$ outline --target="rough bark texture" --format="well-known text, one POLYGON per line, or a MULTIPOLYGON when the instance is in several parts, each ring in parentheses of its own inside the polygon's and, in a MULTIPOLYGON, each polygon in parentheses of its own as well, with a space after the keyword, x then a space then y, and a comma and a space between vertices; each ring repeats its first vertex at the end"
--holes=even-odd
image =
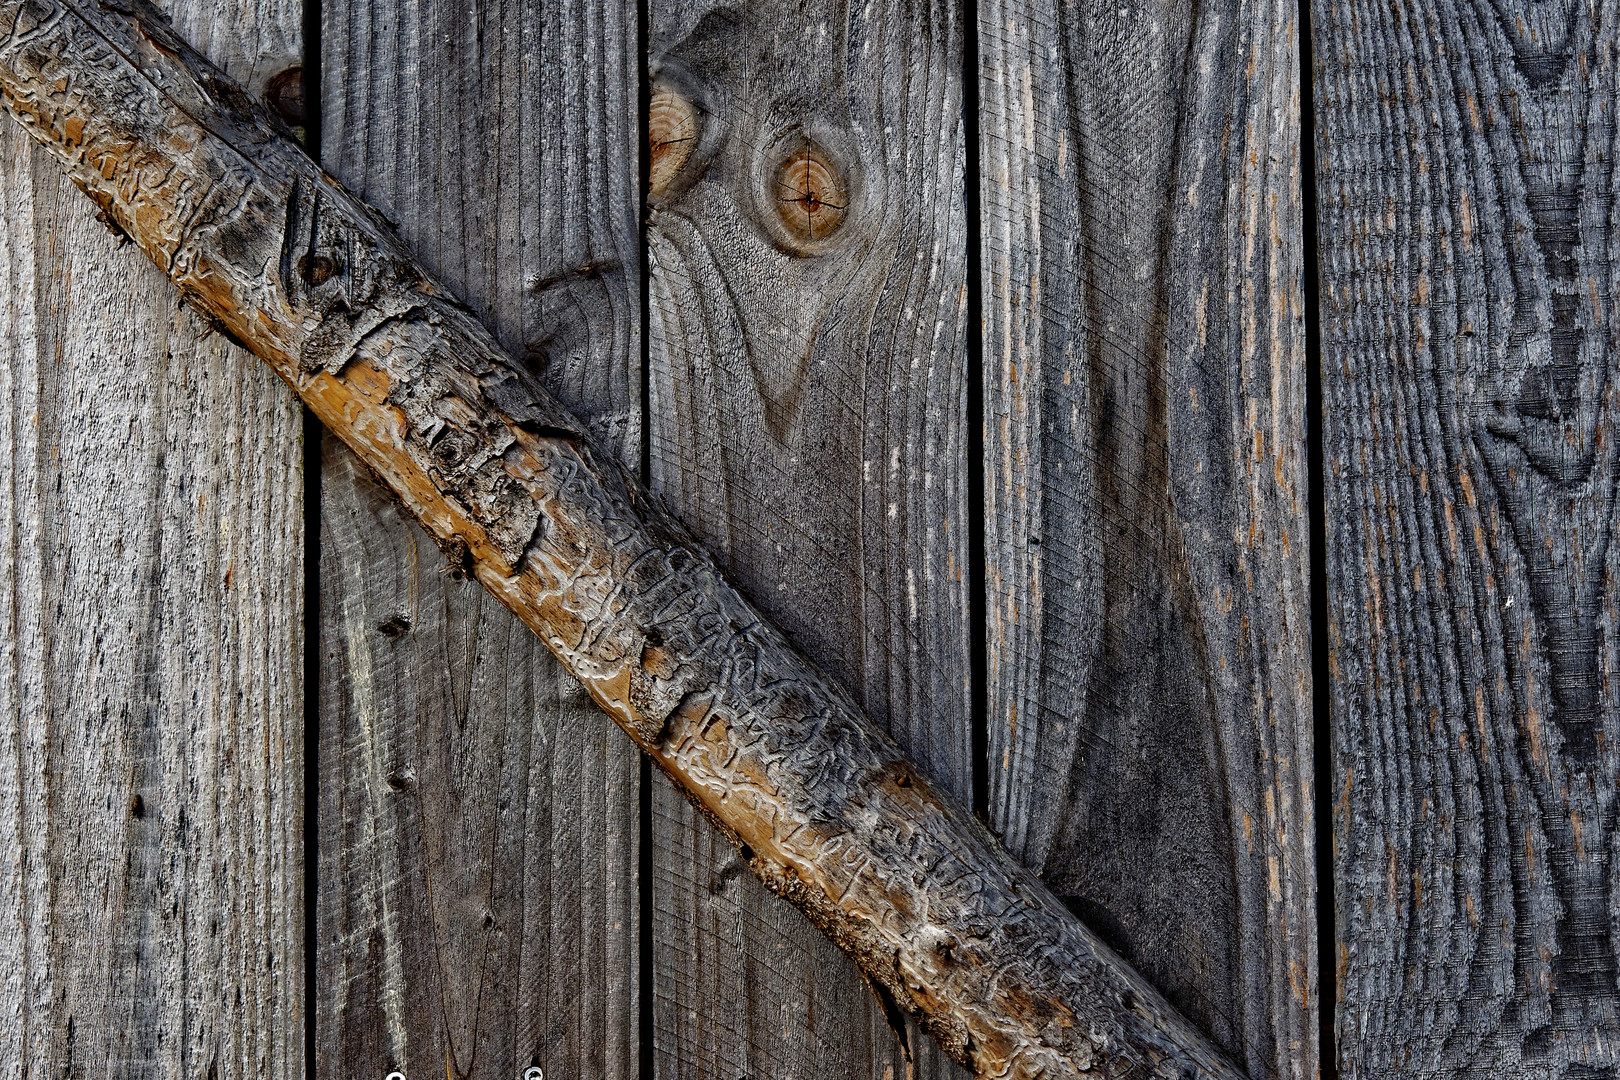
MULTIPOLYGON (((657 171, 649 204, 651 484, 762 610, 853 696, 959 806, 972 802, 970 685, 966 484, 965 216, 962 208, 961 17, 958 3, 656 0, 649 7, 650 134, 657 171)), ((654 899, 657 1068, 663 1077, 871 1078, 962 1074, 913 1027, 897 1031, 839 951, 746 874, 732 851, 668 785, 654 788, 654 899)))
MULTIPOLYGON (((0 1077, 290 1079, 304 1077, 304 991, 301 409, 280 379, 181 305, 161 271, 106 229, 50 156, 7 119, 0 131, 0 1077)), ((298 3, 177 0, 169 9, 186 34, 256 94, 300 57, 298 3)))
POLYGON ((1087 932, 1031 873, 1016 866, 986 829, 936 796, 888 738, 725 582, 712 563, 586 435, 553 398, 504 354, 488 331, 413 262, 386 223, 317 169, 243 92, 182 43, 147 4, 85 10, 46 0, 0 2, 0 95, 26 130, 55 152, 70 176, 154 260, 197 307, 266 360, 393 490, 455 565, 467 569, 523 618, 634 740, 736 844, 753 871, 849 952, 881 994, 918 1015, 950 1054, 986 1075, 1239 1076, 1160 995, 1087 932))
POLYGON ((1386 4, 1338 0, 1313 4, 1322 248, 1323 360, 1339 964, 1341 1069, 1353 1078, 1520 1076, 1532 1080, 1596 1080, 1620 1074, 1620 545, 1616 544, 1617 426, 1617 100, 1620 6, 1603 2, 1386 4))
MULTIPOLYGON (((412 1078, 450 1070, 460 1080, 516 1080, 533 1064, 550 1076, 626 1080, 639 1072, 639 757, 535 636, 477 583, 445 569, 433 543, 342 444, 329 437, 322 464, 318 973, 320 1075, 379 1079, 393 1068, 412 1078)), ((496 335, 626 462, 639 455, 638 53, 634 6, 602 2, 323 0, 321 152, 329 170, 390 218, 426 268, 468 302, 496 335)))
POLYGON ((989 799, 992 826, 1066 903, 1256 1077, 1310 1078, 1316 1067, 1317 1026, 1304 319, 1296 7, 1291 3, 1201 4, 1170 0, 986 0, 981 6, 985 484, 988 497, 989 799))

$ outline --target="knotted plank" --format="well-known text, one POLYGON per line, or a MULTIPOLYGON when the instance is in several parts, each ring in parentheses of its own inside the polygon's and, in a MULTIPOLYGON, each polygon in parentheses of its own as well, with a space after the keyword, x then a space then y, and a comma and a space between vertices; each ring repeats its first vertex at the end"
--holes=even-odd
MULTIPOLYGON (((649 226, 651 483, 759 606, 862 705, 960 806, 972 800, 968 548, 965 293, 960 7, 955 3, 742 3, 656 0, 649 6, 652 158, 649 226)), ((656 1065, 668 1077, 887 1077, 961 1075, 916 1029, 886 1015, 838 951, 758 884, 671 787, 655 788, 656 1065)))

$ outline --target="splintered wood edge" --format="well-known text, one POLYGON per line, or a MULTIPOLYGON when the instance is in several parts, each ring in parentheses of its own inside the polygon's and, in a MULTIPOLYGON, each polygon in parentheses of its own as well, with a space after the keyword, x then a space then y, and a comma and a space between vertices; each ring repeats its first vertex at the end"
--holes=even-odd
POLYGON ((445 550, 531 627, 607 713, 737 847, 756 874, 851 955, 885 1001, 915 1015, 953 1058, 983 1076, 1028 1078, 1073 1075, 1235 1078, 1241 1074, 1149 985, 1093 936, 976 821, 939 798, 891 740, 727 583, 704 552, 495 341, 475 318, 416 264, 384 221, 310 161, 276 118, 188 47, 146 0, 83 8, 58 0, 0 0, 0 96, 25 129, 52 152, 112 226, 128 234, 215 326, 264 358, 391 489, 445 550))

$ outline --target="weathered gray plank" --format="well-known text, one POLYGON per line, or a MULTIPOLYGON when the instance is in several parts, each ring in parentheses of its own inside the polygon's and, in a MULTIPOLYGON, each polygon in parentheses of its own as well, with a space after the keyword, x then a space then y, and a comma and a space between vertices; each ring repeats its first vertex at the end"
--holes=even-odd
POLYGON ((1616 40, 1620 11, 1613 4, 1421 2, 1400 7, 1341 0, 1313 4, 1322 266, 1323 358, 1339 964, 1341 1069, 1351 1077, 1511 1076, 1581 1080, 1620 1074, 1620 796, 1620 701, 1616 695, 1620 545, 1615 545, 1616 432, 1616 40))
MULTIPOLYGON (((636 752, 534 635, 474 583, 447 572, 438 550, 341 445, 330 439, 323 476, 320 995, 334 1011, 319 1029, 319 1067, 334 1076, 461 1076, 515 1080, 533 1063, 552 1076, 627 1078, 638 1071, 638 783, 636 752)), ((640 373, 637 196, 639 60, 635 5, 615 2, 394 4, 331 0, 324 5, 323 154, 330 169, 388 214, 417 253, 578 413, 634 459, 639 450, 640 373)))
MULTIPOLYGON (((759 603, 893 732, 941 790, 967 805, 971 797, 965 486, 964 215, 961 200, 961 15, 957 4, 714 4, 656 0, 650 5, 653 155, 649 257, 652 265, 651 430, 653 484, 759 603), (793 201, 807 176, 821 203, 793 201)), ((660 1077, 873 1077, 962 1075, 912 1023, 905 1026, 912 1064, 850 962, 747 873, 738 857, 660 780, 654 792, 655 1046, 660 1077)))
POLYGON ((989 673, 989 801, 992 821, 1011 850, 1257 1078, 1315 1075, 1316 1028, 1305 388, 1295 7, 1285 3, 1221 5, 985 0, 980 9, 989 673))
MULTIPOLYGON (((302 537, 300 414, 295 397, 258 359, 211 334, 138 250, 118 243, 58 168, 7 119, 0 131, 0 475, 0 882, 0 1077, 61 1076, 290 1078, 303 1076, 302 537)), ((170 6, 183 33, 256 92, 300 57, 300 5, 272 0, 218 4, 182 0, 170 6)))

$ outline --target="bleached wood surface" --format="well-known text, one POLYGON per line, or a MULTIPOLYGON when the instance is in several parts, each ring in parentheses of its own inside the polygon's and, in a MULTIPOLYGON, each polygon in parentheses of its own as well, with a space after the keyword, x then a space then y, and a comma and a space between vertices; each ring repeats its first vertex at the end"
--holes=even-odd
MULTIPOLYGON (((8 119, 0 130, 0 585, 0 1077, 92 1076, 283 1080, 304 1076, 303 711, 301 418, 296 396, 256 358, 209 329, 138 249, 115 238, 49 155, 8 119)), ((272 0, 220 3, 180 0, 169 7, 181 32, 256 92, 300 58, 300 5, 272 0)))

